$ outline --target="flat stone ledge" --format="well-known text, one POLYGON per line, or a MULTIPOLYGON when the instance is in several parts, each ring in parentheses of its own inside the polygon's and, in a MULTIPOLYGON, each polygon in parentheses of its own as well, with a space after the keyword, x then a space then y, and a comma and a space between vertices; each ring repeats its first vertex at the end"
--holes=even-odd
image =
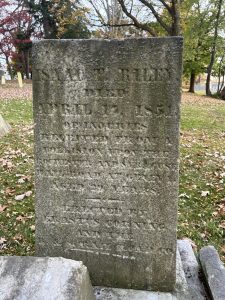
POLYGON ((7 257, 0 257, 0 300, 79 300, 95 300, 87 269, 82 262, 61 258, 51 258, 47 257, 43 258, 33 257, 19 257, 15 256, 7 257))
POLYGON ((225 298, 225 268, 219 257, 219 256, 216 250, 213 246, 207 246, 203 248, 202 248, 199 253, 199 257, 204 274, 213 300, 224 300, 225 298))

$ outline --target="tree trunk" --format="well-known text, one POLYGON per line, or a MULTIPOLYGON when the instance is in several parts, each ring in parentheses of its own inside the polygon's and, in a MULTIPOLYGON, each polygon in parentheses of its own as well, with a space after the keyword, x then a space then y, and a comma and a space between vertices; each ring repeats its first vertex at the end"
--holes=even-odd
POLYGON ((212 95, 210 87, 211 77, 213 66, 215 61, 216 51, 216 46, 218 35, 218 29, 221 12, 221 9, 223 0, 219 0, 218 7, 218 9, 216 17, 215 29, 214 34, 214 38, 212 47, 210 63, 209 63, 207 71, 206 89, 206 94, 207 96, 211 96, 212 95))
POLYGON ((13 79, 13 75, 10 63, 9 58, 7 55, 5 55, 7 67, 11 80, 13 79))
POLYGON ((195 81, 196 75, 194 71, 191 72, 190 80, 190 84, 189 91, 190 93, 194 93, 195 91, 195 81))
POLYGON ((220 93, 220 91, 221 80, 222 66, 224 58, 224 54, 221 58, 219 65, 218 78, 217 95, 218 94, 220 93))
POLYGON ((55 23, 50 18, 49 12, 48 1, 44 0, 42 0, 41 3, 42 11, 41 9, 43 21, 44 37, 46 39, 52 39, 56 38, 56 32, 55 23))
POLYGON ((220 94, 224 86, 225 78, 225 74, 223 70, 222 73, 222 80, 219 92, 220 94))
POLYGON ((173 21, 172 24, 172 28, 171 35, 174 36, 179 36, 181 35, 180 20, 180 0, 172 0, 172 17, 173 21))

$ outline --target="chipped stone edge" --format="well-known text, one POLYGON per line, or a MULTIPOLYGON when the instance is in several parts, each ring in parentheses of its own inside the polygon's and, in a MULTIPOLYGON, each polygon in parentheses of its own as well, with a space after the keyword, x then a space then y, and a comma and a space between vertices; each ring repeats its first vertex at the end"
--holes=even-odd
POLYGON ((213 300, 224 300, 225 298, 225 268, 222 262, 216 249, 212 246, 206 246, 201 249, 199 253, 199 258, 204 275, 206 282, 213 300))

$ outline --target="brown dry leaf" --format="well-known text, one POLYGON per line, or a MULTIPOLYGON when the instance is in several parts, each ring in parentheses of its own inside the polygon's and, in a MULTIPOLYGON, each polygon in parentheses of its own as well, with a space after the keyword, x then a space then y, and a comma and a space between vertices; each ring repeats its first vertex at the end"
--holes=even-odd
POLYGON ((218 226, 221 228, 225 229, 225 221, 223 222, 218 226))
POLYGON ((21 234, 16 234, 13 238, 13 240, 20 241, 24 238, 23 237, 21 234))
POLYGON ((2 165, 2 167, 4 167, 6 169, 10 169, 14 166, 12 162, 8 159, 3 158, 1 159, 0 160, 0 161, 2 165))
POLYGON ((0 205, 0 213, 4 211, 8 206, 6 205, 0 205))
POLYGON ((10 188, 6 188, 5 193, 5 194, 9 196, 13 196, 15 193, 15 189, 10 188))
POLYGON ((16 221, 21 222, 24 224, 28 218, 26 217, 24 217, 20 215, 20 217, 19 215, 16 219, 16 221))
POLYGON ((0 249, 2 249, 6 248, 6 244, 7 240, 6 241, 5 237, 1 237, 0 240, 0 249))
POLYGON ((218 214, 218 215, 223 216, 225 216, 225 205, 221 204, 223 205, 219 205, 218 214))
POLYGON ((225 246, 222 246, 221 249, 222 252, 225 253, 225 246))

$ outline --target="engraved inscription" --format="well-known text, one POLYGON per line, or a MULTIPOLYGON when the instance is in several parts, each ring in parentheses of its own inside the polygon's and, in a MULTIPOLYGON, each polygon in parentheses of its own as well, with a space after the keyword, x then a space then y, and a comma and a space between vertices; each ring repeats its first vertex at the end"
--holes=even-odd
POLYGON ((172 291, 175 282, 176 254, 176 219, 178 180, 178 162, 180 77, 181 73, 180 39, 144 39, 117 41, 76 40, 70 41, 43 41, 34 45, 33 68, 35 131, 35 162, 37 230, 36 234, 37 254, 48 256, 63 256, 84 262, 90 272, 94 285, 141 289, 150 289, 172 291))
MULTIPOLYGON (((108 81, 112 79, 112 77, 116 77, 117 81, 125 81, 146 82, 150 82, 165 81, 170 80, 171 75, 169 68, 157 67, 145 67, 141 68, 118 68, 113 75, 109 68, 95 68, 89 71, 93 75, 92 80, 101 81, 108 81)), ((50 80, 51 81, 66 81, 68 80, 78 82, 82 81, 85 77, 89 78, 89 73, 85 74, 83 69, 75 68, 46 68, 42 69, 38 68, 35 71, 34 81, 50 80)), ((114 91, 112 89, 110 93, 114 91)), ((107 95, 110 97, 110 94, 107 95)))

